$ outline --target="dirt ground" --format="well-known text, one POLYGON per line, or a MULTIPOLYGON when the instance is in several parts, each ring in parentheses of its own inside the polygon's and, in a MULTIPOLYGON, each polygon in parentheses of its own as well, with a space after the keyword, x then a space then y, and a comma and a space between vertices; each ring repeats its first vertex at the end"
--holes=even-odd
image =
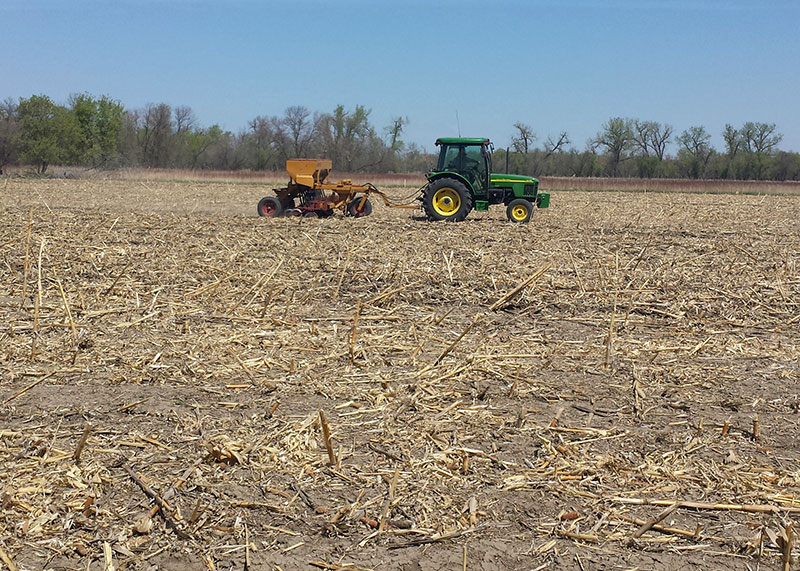
POLYGON ((373 216, 360 219, 257 218, 255 206, 268 187, 251 183, 5 179, 0 191, 0 561, 16 569, 397 569, 407 571, 467 569, 781 569, 792 552, 793 524, 800 514, 800 197, 681 194, 554 192, 549 210, 536 211, 530 225, 511 225, 499 206, 457 224, 428 223, 416 212, 375 205, 373 216))

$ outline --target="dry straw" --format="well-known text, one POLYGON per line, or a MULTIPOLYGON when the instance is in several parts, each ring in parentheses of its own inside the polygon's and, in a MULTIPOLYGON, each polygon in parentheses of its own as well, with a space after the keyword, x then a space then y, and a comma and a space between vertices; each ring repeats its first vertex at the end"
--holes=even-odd
POLYGON ((152 181, 11 181, 0 198, 0 322, 0 558, 8 568, 42 568, 53 557, 66 567, 147 568, 189 558, 207 567, 356 569, 400 567, 423 556, 443 568, 472 568, 493 552, 506 568, 551 565, 652 565, 652 551, 689 569, 738 565, 787 568, 796 556, 793 527, 800 510, 796 439, 800 238, 797 198, 707 195, 554 193, 550 210, 536 212, 530 226, 508 224, 500 210, 473 214, 462 224, 434 224, 380 207, 367 219, 259 219, 253 214, 264 189, 253 184, 152 181))

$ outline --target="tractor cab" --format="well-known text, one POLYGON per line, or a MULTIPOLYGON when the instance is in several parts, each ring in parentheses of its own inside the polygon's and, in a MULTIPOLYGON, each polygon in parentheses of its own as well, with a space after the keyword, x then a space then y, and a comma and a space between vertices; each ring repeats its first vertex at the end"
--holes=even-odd
POLYGON ((436 172, 440 173, 445 172, 457 174, 469 184, 475 194, 485 194, 489 186, 489 175, 491 171, 491 162, 490 141, 486 139, 465 139, 461 138, 455 139, 441 138, 436 140, 436 145, 440 147, 440 152, 436 172))

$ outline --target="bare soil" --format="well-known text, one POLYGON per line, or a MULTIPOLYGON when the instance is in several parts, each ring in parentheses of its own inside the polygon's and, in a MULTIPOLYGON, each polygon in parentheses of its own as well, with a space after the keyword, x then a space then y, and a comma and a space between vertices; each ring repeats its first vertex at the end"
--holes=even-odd
POLYGON ((428 223, 415 211, 387 209, 378 203, 368 219, 257 218, 255 205, 269 188, 250 183, 5 179, 0 188, 0 560, 19 569, 402 569, 781 569, 793 550, 785 543, 800 512, 800 219, 800 196, 553 192, 550 209, 537 211, 530 225, 510 224, 500 206, 456 224, 428 223), (502 299, 537 271, 541 274, 511 298, 502 299))

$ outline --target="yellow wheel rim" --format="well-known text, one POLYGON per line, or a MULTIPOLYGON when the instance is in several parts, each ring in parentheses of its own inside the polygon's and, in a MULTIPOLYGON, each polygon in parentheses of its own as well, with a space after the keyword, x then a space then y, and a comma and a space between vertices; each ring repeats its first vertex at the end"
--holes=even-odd
POLYGON ((520 222, 525 220, 528 215, 528 209, 525 205, 518 204, 513 207, 511 211, 512 218, 516 221, 520 222))
POLYGON ((461 202, 459 193, 455 190, 449 187, 445 187, 440 189, 434 194, 432 202, 433 208, 439 215, 447 217, 456 214, 460 208, 461 202))

